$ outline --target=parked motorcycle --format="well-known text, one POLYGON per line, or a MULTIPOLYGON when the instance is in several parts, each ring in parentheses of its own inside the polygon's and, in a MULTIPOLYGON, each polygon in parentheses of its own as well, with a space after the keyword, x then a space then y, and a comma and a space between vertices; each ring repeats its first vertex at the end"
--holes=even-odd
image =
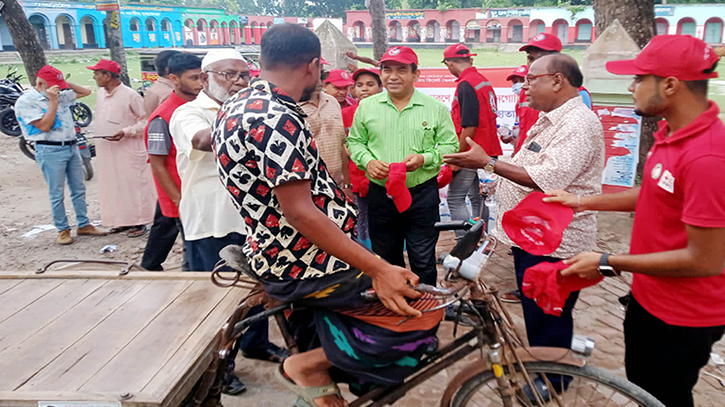
MULTIPOLYGON (((75 130, 77 142, 76 145, 78 146, 82 160, 85 181, 91 180, 94 176, 94 172, 91 161, 91 158, 96 156, 95 145, 88 143, 87 139, 81 130, 81 126, 75 126, 75 130)), ((35 142, 27 140, 21 136, 19 139, 19 149, 29 158, 35 161, 35 142)))

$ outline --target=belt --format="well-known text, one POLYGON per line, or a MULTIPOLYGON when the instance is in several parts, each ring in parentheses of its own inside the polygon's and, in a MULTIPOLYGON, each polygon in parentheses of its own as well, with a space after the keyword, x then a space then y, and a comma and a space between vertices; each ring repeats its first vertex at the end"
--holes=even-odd
POLYGON ((74 139, 75 140, 59 141, 49 141, 43 140, 35 141, 36 146, 37 145, 41 145, 60 146, 66 146, 75 145, 78 141, 74 139))

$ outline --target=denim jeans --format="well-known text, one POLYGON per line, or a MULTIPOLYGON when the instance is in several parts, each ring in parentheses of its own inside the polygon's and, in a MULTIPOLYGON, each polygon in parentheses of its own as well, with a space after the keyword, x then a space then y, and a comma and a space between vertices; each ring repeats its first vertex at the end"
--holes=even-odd
MULTIPOLYGON (((471 218, 480 216, 481 212, 482 200, 480 192, 478 173, 475 169, 462 168, 454 174, 449 186, 447 200, 449 210, 451 214, 451 220, 455 221, 466 220, 471 218), (467 195, 470 201, 472 213, 469 213, 465 202, 467 195)), ((455 233, 457 238, 461 238, 467 232, 458 229, 455 233)))
POLYGON ((90 224, 87 213, 86 197, 81 155, 77 145, 58 146, 44 145, 35 145, 36 160, 42 171, 48 186, 54 224, 59 232, 70 229, 64 206, 64 191, 66 179, 70 190, 70 195, 76 217, 76 224, 79 229, 90 224))

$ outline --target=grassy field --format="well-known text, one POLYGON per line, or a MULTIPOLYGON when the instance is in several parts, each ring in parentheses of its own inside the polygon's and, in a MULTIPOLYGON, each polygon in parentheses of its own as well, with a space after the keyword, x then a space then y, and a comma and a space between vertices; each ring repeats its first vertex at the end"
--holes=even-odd
MULTIPOLYGON (((92 65, 99 59, 109 57, 107 53, 103 56, 97 54, 92 57, 81 53, 76 57, 51 57, 50 63, 65 73, 71 73, 70 81, 95 89, 96 85, 92 78, 92 72, 86 69, 85 66, 92 65)), ((514 67, 525 63, 525 54, 518 52, 499 52, 495 49, 485 48, 474 48, 473 53, 479 54, 474 59, 475 65, 482 67, 498 67, 507 66, 514 67)), ((711 81, 710 96, 719 105, 725 106, 725 61, 719 67, 720 78, 711 81)), ((421 67, 442 67, 441 61, 443 51, 439 49, 416 49, 421 67)), ((140 81, 141 77, 139 53, 132 51, 127 51, 127 62, 131 79, 140 81)), ((581 63, 584 54, 584 50, 564 50, 581 63)), ((84 102, 93 108, 95 107, 95 93, 85 99, 84 102)), ((372 57, 372 49, 366 48, 359 51, 361 55, 372 57)), ((133 88, 138 88, 142 85, 138 82, 133 84, 133 88)), ((23 66, 18 63, 21 70, 23 66)))

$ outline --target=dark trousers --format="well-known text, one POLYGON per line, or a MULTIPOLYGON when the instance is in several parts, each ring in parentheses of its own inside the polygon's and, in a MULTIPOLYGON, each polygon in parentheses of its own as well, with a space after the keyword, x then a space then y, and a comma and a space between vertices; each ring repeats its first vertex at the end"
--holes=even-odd
MULTIPOLYGON (((153 223, 150 230, 149 236, 142 259, 141 266, 147 270, 154 271, 163 271, 162 263, 167 259, 168 255, 172 249, 178 235, 180 231, 183 238, 183 229, 178 218, 170 218, 163 215, 158 200, 153 223)), ((189 269, 185 253, 182 265, 182 270, 188 271, 189 269)))
POLYGON ((689 407, 694 406, 692 390, 698 380, 700 369, 708 362, 713 344, 722 338, 725 326, 705 327, 687 327, 670 325, 649 313, 631 295, 624 322, 625 346, 625 360, 627 379, 638 385, 658 399, 667 407, 689 407))
POLYGON ((437 285, 437 275, 435 248, 439 234, 434 225, 439 219, 439 197, 436 177, 424 183, 409 189, 412 197, 412 203, 409 209, 402 213, 398 211, 392 199, 388 197, 386 188, 370 182, 368 194, 368 201, 369 233, 373 251, 385 260, 394 265, 405 267, 404 252, 406 246, 411 270, 420 277, 420 282, 431 285, 437 285))
MULTIPOLYGON (((532 299, 522 295, 522 305, 527 335, 530 346, 540 346, 570 348, 573 334, 573 321, 572 312, 579 295, 578 291, 572 293, 565 303, 560 317, 545 314, 541 308, 537 306, 536 302, 532 299)), ((512 248, 518 289, 521 291, 525 270, 542 262, 556 263, 562 260, 554 257, 532 255, 519 248, 512 248)))

